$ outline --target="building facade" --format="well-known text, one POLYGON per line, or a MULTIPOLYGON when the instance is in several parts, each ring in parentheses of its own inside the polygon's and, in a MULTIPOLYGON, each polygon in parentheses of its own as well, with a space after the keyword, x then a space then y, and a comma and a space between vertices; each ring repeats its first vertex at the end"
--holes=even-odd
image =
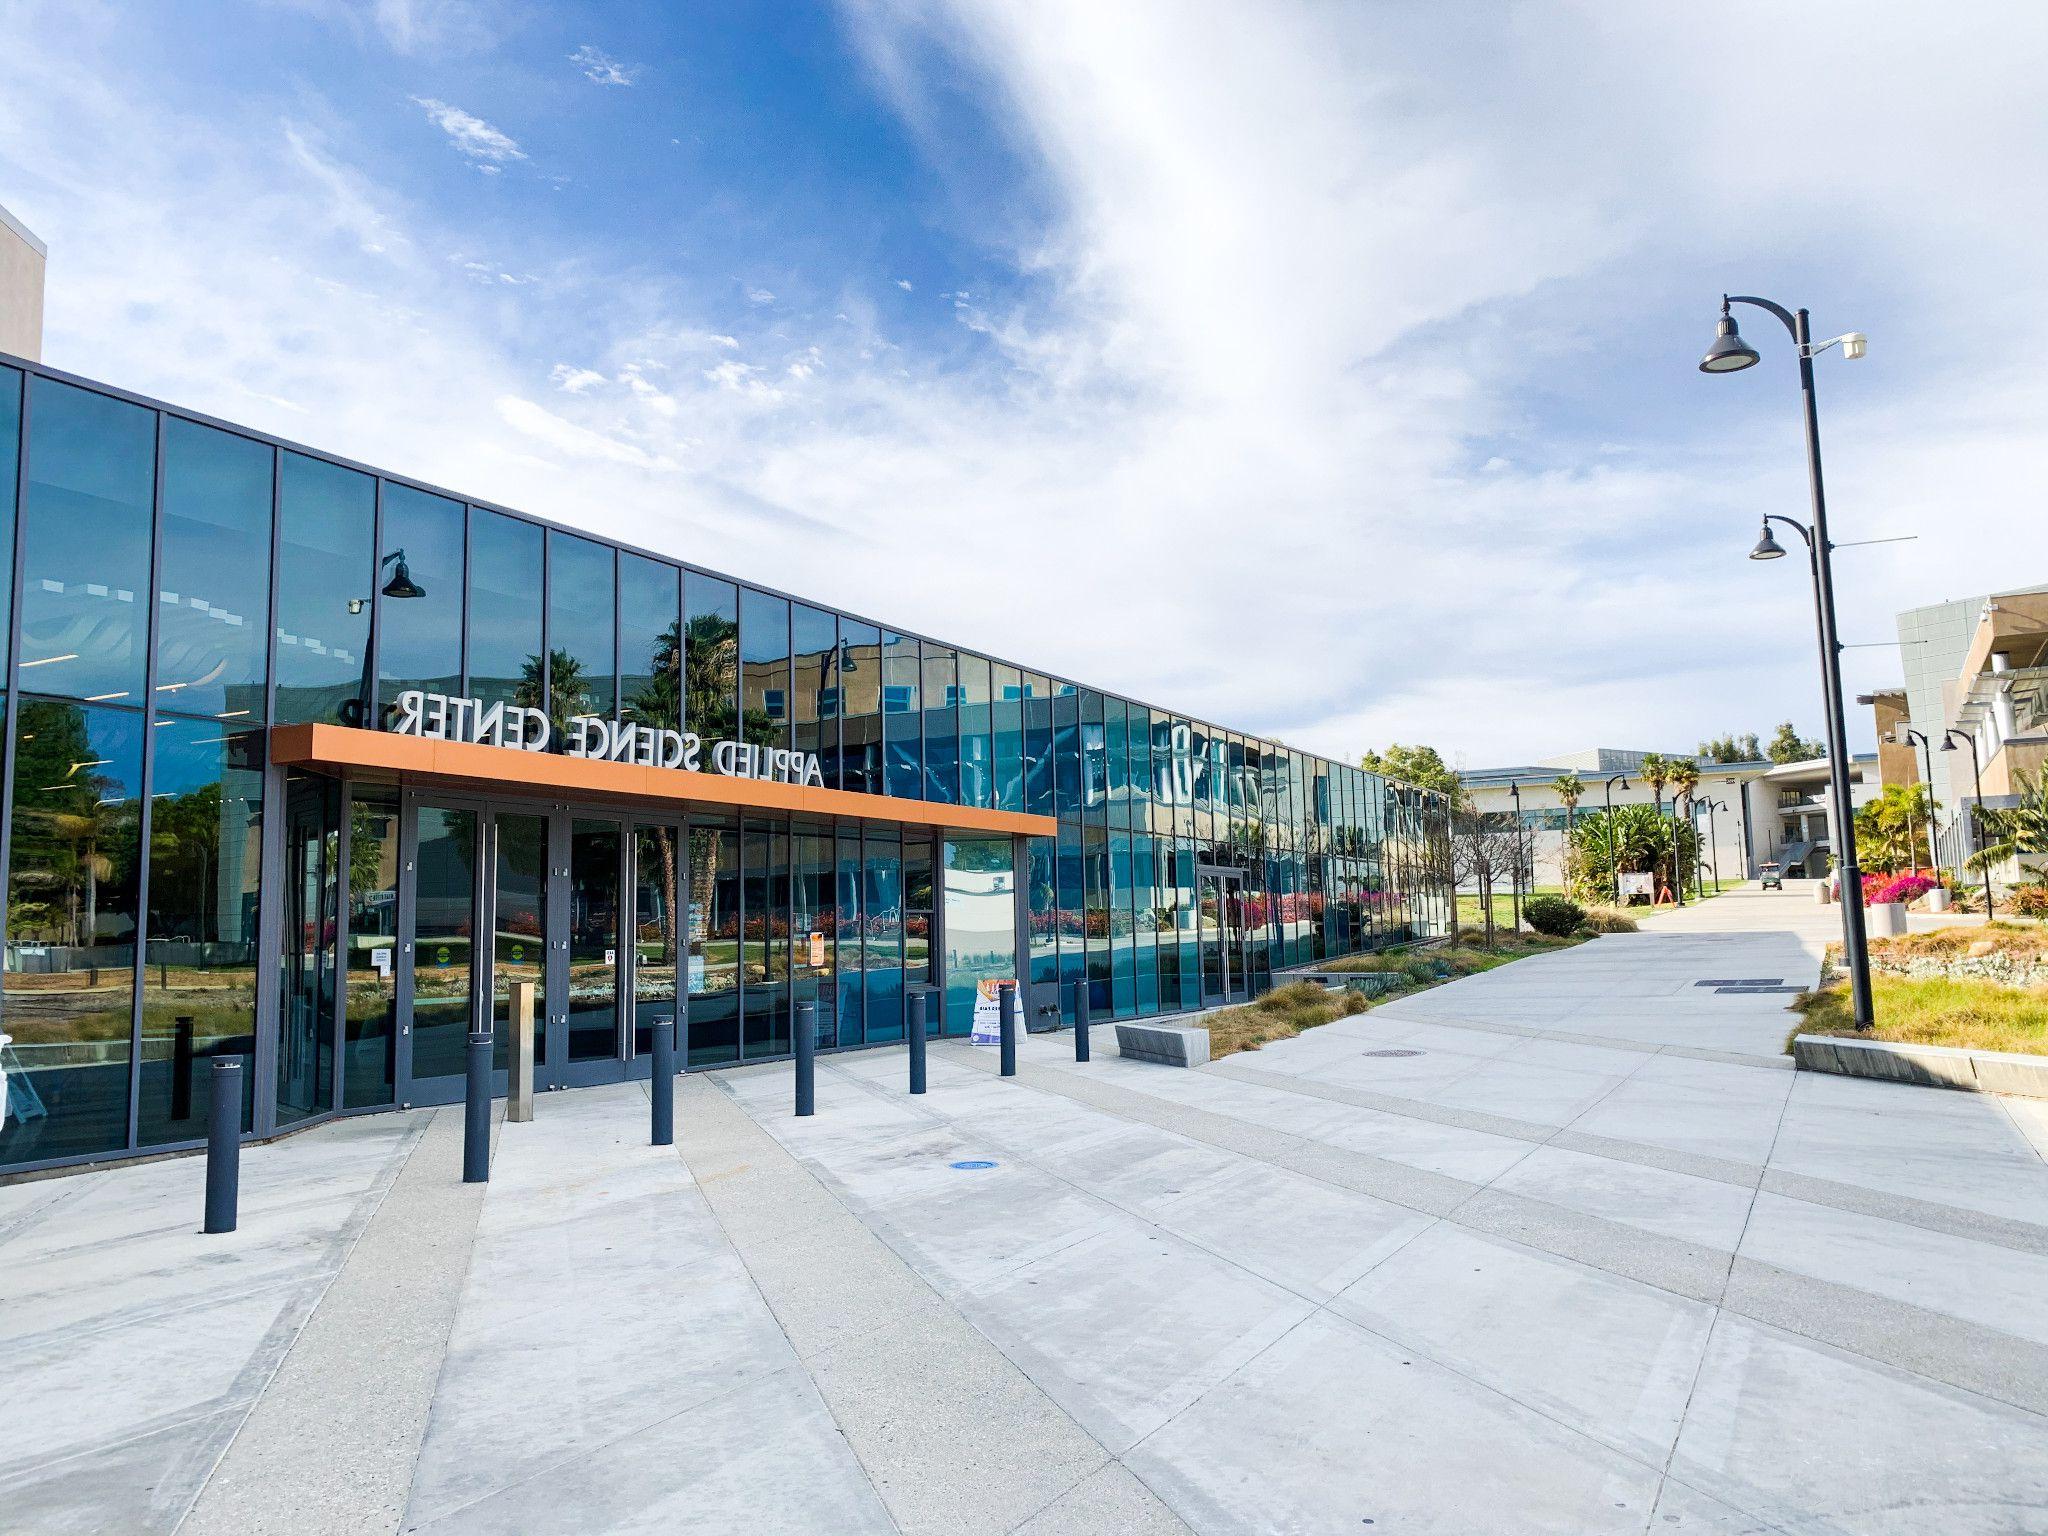
POLYGON ((5 207, 0 205, 0 352, 32 360, 40 359, 43 328, 47 250, 43 243, 5 207))
POLYGON ((1427 848, 1440 801, 1358 769, 722 575, 678 556, 629 547, 9 358, 0 362, 0 499, 13 578, 6 592, 5 798, 0 834, 8 903, 0 1004, 0 1172, 177 1148, 203 1136, 213 1058, 243 1059, 244 1131, 263 1136, 336 1115, 458 1098, 467 1032, 495 1024, 501 1078, 511 984, 539 986, 538 1084, 549 1088, 644 1076, 656 1021, 673 1016, 687 1068, 787 1055, 799 1004, 811 1004, 825 1050, 901 1040, 908 992, 927 987, 933 1032, 963 1034, 988 988, 1013 980, 1030 1022, 1071 1014, 1078 986, 1099 1018, 1154 1015, 1246 998, 1284 968, 1445 931, 1451 911, 1427 848))

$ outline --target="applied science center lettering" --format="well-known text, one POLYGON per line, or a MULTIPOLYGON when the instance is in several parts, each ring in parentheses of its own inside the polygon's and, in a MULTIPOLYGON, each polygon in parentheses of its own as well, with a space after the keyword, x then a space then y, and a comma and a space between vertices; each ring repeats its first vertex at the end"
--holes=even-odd
MULTIPOLYGON (((562 749, 566 755, 650 767, 696 771, 804 786, 825 787, 817 755, 723 739, 710 744, 707 770, 705 745, 697 734, 579 714, 564 722, 562 749)), ((395 734, 540 752, 550 749, 554 728, 540 709, 407 689, 396 695, 388 730, 395 734)))

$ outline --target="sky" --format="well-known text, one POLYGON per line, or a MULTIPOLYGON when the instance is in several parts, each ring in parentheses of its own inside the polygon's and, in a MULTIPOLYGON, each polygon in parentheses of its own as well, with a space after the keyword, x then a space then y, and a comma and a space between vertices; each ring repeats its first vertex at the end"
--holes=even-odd
POLYGON ((1835 560, 1848 695, 1903 678, 1892 616, 1902 608, 2048 580, 2048 92, 2048 13, 2035 5, 1714 4, 1101 0, 246 0, 0 2, 0 199, 50 246, 46 362, 475 496, 578 525, 1095 686, 1346 759, 1394 741, 1431 743, 1462 767, 1525 762, 1598 744, 1685 751, 1712 734, 1822 724, 1811 598, 1798 561, 1747 562, 1761 512, 1808 515, 1795 355, 1775 320, 1739 311, 1762 365, 1730 378, 1695 371, 1726 290, 1811 308, 1816 336, 1867 332, 1869 357, 1816 362, 1833 539, 1835 560))

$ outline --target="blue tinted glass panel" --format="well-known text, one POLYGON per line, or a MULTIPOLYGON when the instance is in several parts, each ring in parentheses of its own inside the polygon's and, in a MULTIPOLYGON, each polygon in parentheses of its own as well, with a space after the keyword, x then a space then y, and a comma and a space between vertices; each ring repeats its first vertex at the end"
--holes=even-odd
POLYGON ((1024 702, 1022 676, 1017 669, 997 664, 991 668, 991 744, 994 793, 993 803, 997 809, 1022 812, 1026 808, 1024 702))
POLYGON ((958 658, 959 783, 961 804, 985 808, 994 804, 995 778, 991 732, 991 666, 985 658, 963 654, 958 658))
POLYGON ((415 689, 454 695, 461 690, 465 507, 451 500, 387 481, 384 485, 378 607, 381 698, 387 711, 397 691, 415 689))
POLYGON ((470 522, 468 671, 470 694, 487 702, 513 702, 527 709, 543 706, 538 663, 542 644, 542 606, 534 599, 542 584, 544 530, 540 526, 483 509, 472 509, 470 522))
MULTIPOLYGON (((212 1060, 225 1054, 252 1060, 255 1047, 256 950, 261 838, 263 736, 259 730, 225 731, 217 721, 164 718, 152 730, 154 757, 150 816, 149 925, 144 976, 139 1142, 144 1145, 194 1140, 206 1135, 212 1060)), ((242 1129, 250 1129, 254 1074, 244 1065, 242 1129)))
POLYGON ((623 718, 664 729, 679 729, 682 717, 681 573, 678 568, 634 554, 621 552, 619 571, 620 638, 620 713, 623 718))
POLYGON ((559 730, 579 714, 611 719, 615 709, 615 552, 611 547, 551 530, 548 535, 549 711, 559 730))
POLYGON ((869 1043, 902 1039, 903 921, 901 848, 894 842, 869 836, 864 845, 863 917, 866 1038, 869 1043))
POLYGON ((165 421, 155 694, 159 708, 259 722, 263 719, 269 594, 269 557, 274 449, 250 439, 172 417, 165 421))
POLYGON ((373 477, 287 451, 280 466, 275 720, 279 723, 301 721, 363 723, 360 698, 365 686, 375 565, 374 542, 376 483, 373 477))
POLYGON ((741 592, 741 662, 742 738, 747 742, 774 748, 788 747, 792 709, 790 699, 789 602, 785 599, 743 588, 741 592))
POLYGON ((138 925, 142 713, 34 698, 22 700, 14 741, 14 784, 6 934, 8 976, 6 1111, 0 1126, 0 1165, 114 1150, 127 1146, 134 968, 138 925))
POLYGON ((925 768, 921 792, 924 799, 942 803, 957 803, 959 792, 959 693, 956 657, 952 649, 925 642, 922 648, 924 739, 925 768))
POLYGON ((878 794, 885 792, 882 707, 883 663, 880 631, 875 627, 841 619, 842 659, 837 670, 838 704, 841 714, 841 787, 851 791, 878 794))
POLYGON ((944 847, 943 931, 945 947, 946 1016, 949 1033, 964 1033, 970 1025, 980 982, 1016 977, 1015 899, 1010 838, 949 840, 944 847))
MULTIPOLYGON (((0 565, 11 567, 11 553, 13 549, 20 449, 20 416, 24 378, 18 369, 0 368, 0 550, 8 553, 0 565)), ((0 579, 0 637, 9 634, 12 597, 11 568, 6 576, 0 579)))
POLYGON ((837 966, 839 1040, 842 1045, 860 1044, 863 1038, 863 979, 864 973, 861 912, 862 865, 859 838, 842 836, 836 841, 837 884, 835 938, 837 966))
POLYGON ((844 687, 848 678, 839 644, 837 619, 832 613, 796 603, 791 610, 792 749, 818 757, 823 779, 828 786, 839 783, 839 726, 844 687))
POLYGON ((884 631, 882 638, 883 660, 882 717, 886 746, 886 787, 891 797, 919 798, 923 771, 918 640, 884 631))
POLYGON ((685 728, 698 734, 708 744, 718 740, 737 739, 739 660, 738 592, 734 584, 688 571, 683 579, 686 610, 685 643, 685 728))
POLYGON ((138 705, 143 696, 157 415, 140 407, 43 378, 33 388, 21 558, 22 615, 18 679, 22 689, 138 705))

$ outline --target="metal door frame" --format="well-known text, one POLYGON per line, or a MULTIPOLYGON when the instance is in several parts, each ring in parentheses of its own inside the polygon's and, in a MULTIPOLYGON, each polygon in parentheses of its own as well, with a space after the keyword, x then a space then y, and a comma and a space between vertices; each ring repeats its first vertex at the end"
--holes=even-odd
POLYGON ((627 1002, 632 982, 631 937, 624 898, 630 893, 633 815, 625 809, 575 807, 555 803, 549 807, 549 892, 546 903, 548 938, 548 1084, 551 1088, 593 1086, 647 1077, 650 1064, 636 1055, 627 1002), (574 1062, 568 1054, 572 840, 576 821, 602 822, 614 828, 620 842, 615 866, 612 1054, 607 1057, 574 1062))
POLYGON ((1197 965, 1203 1007, 1226 1006, 1249 1001, 1250 995, 1248 934, 1242 916, 1248 872, 1236 867, 1197 863, 1195 874, 1198 942, 1201 938, 1199 913, 1202 882, 1213 878, 1218 884, 1217 943, 1221 974, 1221 990, 1212 996, 1207 989, 1207 969, 1198 943, 1197 965), (1228 902, 1233 893, 1238 901, 1240 920, 1234 931, 1228 920, 1228 902))
MULTIPOLYGON (((478 934, 494 934, 495 874, 491 803, 478 797, 403 788, 399 797, 400 867, 398 880, 396 1014, 399 1034, 394 1085, 396 1101, 402 1106, 456 1102, 463 1096, 464 1080, 460 1073, 418 1078, 413 1071, 418 891, 419 811, 423 803, 439 809, 467 811, 476 817, 472 858, 469 1029, 477 1028, 489 984, 488 944, 479 944, 478 934)), ((493 1093, 503 1093, 505 1073, 493 1072, 493 1093)))

